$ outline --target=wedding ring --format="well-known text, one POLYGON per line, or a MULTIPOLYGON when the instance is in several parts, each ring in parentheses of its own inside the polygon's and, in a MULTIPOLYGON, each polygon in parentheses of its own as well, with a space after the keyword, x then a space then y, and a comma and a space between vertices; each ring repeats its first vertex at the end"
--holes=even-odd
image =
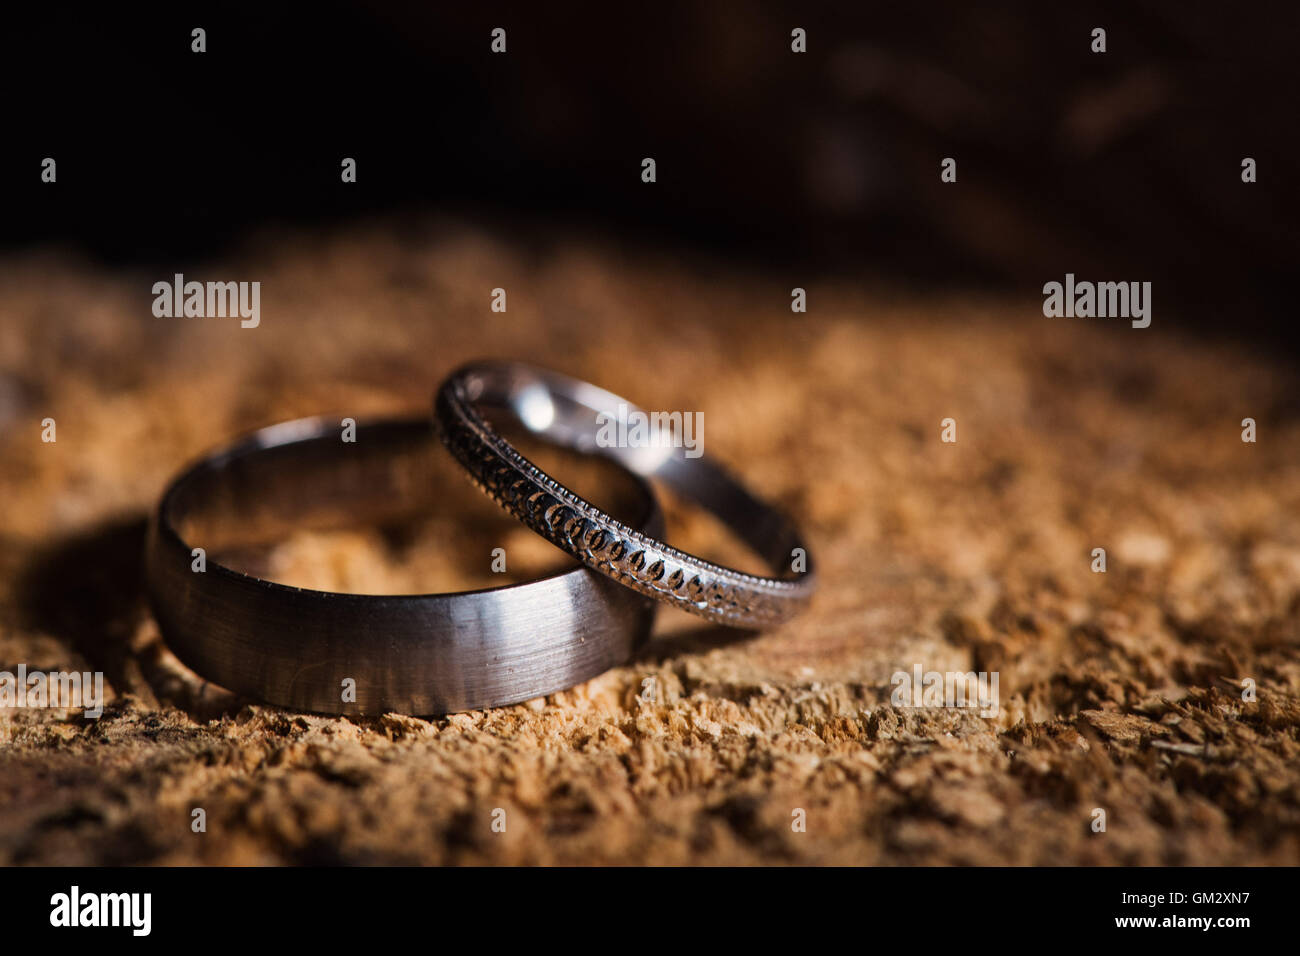
MULTIPOLYGON (((163 636, 177 657, 202 677, 240 694, 292 709, 331 714, 439 714, 512 704, 568 688, 626 661, 650 633, 655 605, 579 565, 530 582, 462 593, 382 595, 316 591, 276 583, 221 564, 221 551, 270 543, 298 527, 374 521, 400 527, 414 515, 433 509, 434 468, 447 468, 428 417, 357 423, 353 441, 342 441, 338 419, 304 419, 267 428, 205 458, 175 479, 163 496, 149 528, 146 561, 147 591, 163 636)), ((661 533, 662 515, 644 480, 603 464, 647 533, 661 533)))
POLYGON ((688 457, 684 449, 664 440, 631 447, 597 441, 602 425, 614 416, 623 420, 645 413, 619 396, 566 376, 518 363, 484 362, 463 367, 446 379, 435 399, 435 418, 441 439, 481 489, 512 515, 589 567, 642 594, 725 625, 752 628, 770 627, 784 622, 806 605, 815 587, 811 561, 799 534, 787 518, 755 498, 725 470, 701 457, 688 457), (484 418, 483 409, 497 410, 533 434, 563 446, 610 457, 635 473, 659 481, 713 513, 774 570, 776 576, 762 577, 733 570, 670 547, 653 534, 624 525, 535 466, 484 418))

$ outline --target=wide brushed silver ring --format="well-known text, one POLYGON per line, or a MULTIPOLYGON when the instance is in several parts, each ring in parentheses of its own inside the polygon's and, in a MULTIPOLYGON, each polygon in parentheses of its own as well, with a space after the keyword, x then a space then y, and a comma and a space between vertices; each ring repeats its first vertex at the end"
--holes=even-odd
POLYGON ((781 624, 806 606, 816 586, 811 560, 796 527, 782 514, 755 498, 729 473, 702 457, 688 457, 684 448, 663 442, 654 447, 623 447, 598 443, 603 417, 624 418, 645 413, 621 397, 590 384, 543 369, 512 362, 479 362, 461 368, 446 379, 435 399, 435 419, 442 440, 482 490, 516 518, 593 569, 646 596, 731 627, 762 628, 781 624), (543 472, 514 448, 483 416, 482 409, 496 409, 532 433, 564 446, 610 457, 634 473, 660 481, 717 516, 776 572, 772 577, 752 575, 715 564, 667 545, 654 534, 628 527, 543 472))
MULTIPOLYGON (((175 479, 163 495, 148 533, 145 581, 154 614, 170 650, 199 675, 231 691, 295 710, 334 714, 439 714, 512 704, 565 689, 626 661, 651 632, 654 604, 580 566, 525 583, 450 594, 390 595, 335 593, 291 587, 234 570, 212 559, 222 548, 275 540, 305 521, 339 517, 395 523, 439 502, 430 500, 435 468, 450 468, 426 417, 358 423, 354 442, 342 442, 338 419, 309 418, 266 428, 198 462, 175 479), (206 549, 206 570, 196 571, 195 548, 206 549)), ((662 528, 662 517, 652 493, 640 478, 608 469, 627 484, 626 496, 647 532, 662 528)))

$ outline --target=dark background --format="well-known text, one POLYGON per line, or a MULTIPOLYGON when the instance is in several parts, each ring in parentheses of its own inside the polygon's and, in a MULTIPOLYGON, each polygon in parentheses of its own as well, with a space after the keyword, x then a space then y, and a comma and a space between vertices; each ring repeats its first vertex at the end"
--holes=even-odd
POLYGON ((69 245, 106 264, 174 264, 220 253, 255 229, 280 224, 329 227, 384 213, 415 222, 430 211, 464 213, 541 241, 556 228, 591 230, 611 243, 662 245, 766 268, 900 280, 932 287, 1011 289, 1039 298, 1042 284, 1072 271, 1082 280, 1152 280, 1157 322, 1176 321, 1210 334, 1293 344, 1291 286, 1297 270, 1297 6, 1125 2, 887 5, 711 1, 621 8, 594 4, 210 4, 188 9, 51 6, 7 18, 0 52, 6 101, 0 248, 69 245), (343 156, 358 160, 358 184, 339 182, 343 156), (1107 28, 1108 53, 1090 53, 1092 27, 1107 28), (45 155, 58 160, 58 184, 38 180, 45 155), (958 160, 958 183, 940 183, 940 160, 958 160), (808 54, 789 51, 794 26, 808 30, 808 54), (507 29, 508 53, 490 53, 490 30, 507 29), (657 159, 658 183, 641 183, 640 160, 657 159), (1258 183, 1240 182, 1244 156, 1258 160, 1258 183), (207 53, 189 52, 194 26, 207 29, 207 53))

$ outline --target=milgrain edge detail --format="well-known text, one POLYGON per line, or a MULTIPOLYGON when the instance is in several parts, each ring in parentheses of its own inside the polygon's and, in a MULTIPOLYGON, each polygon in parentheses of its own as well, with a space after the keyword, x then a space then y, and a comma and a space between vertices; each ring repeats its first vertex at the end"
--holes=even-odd
POLYGON ((814 582, 810 573, 794 581, 762 578, 696 558, 633 530, 539 470, 486 422, 458 387, 439 392, 438 434, 449 451, 467 470, 474 483, 507 512, 582 563, 643 594, 712 621, 736 627, 764 628, 778 626, 802 610, 810 600, 814 582))

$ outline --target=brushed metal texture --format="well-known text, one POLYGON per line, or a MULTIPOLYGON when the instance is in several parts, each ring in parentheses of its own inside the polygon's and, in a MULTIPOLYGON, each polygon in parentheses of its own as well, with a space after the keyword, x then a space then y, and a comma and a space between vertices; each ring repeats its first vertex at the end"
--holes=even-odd
MULTIPOLYGON (((654 604, 582 566, 523 584, 449 594, 381 595, 334 593, 291 587, 234 570, 212 559, 213 550, 234 541, 271 540, 307 516, 385 517, 391 520, 436 503, 421 500, 431 456, 442 457, 428 418, 360 422, 354 443, 342 443, 337 419, 315 418, 269 427, 203 459, 175 479, 163 496, 149 529, 146 558, 147 586, 152 607, 168 647, 198 674, 232 691, 290 709, 331 714, 439 714, 512 704, 568 688, 627 660, 653 626, 654 604), (205 572, 192 571, 192 547, 209 551, 205 572), (355 702, 343 701, 344 680, 355 681, 355 702)), ((646 531, 663 527, 658 505, 644 481, 625 475, 646 531)))

